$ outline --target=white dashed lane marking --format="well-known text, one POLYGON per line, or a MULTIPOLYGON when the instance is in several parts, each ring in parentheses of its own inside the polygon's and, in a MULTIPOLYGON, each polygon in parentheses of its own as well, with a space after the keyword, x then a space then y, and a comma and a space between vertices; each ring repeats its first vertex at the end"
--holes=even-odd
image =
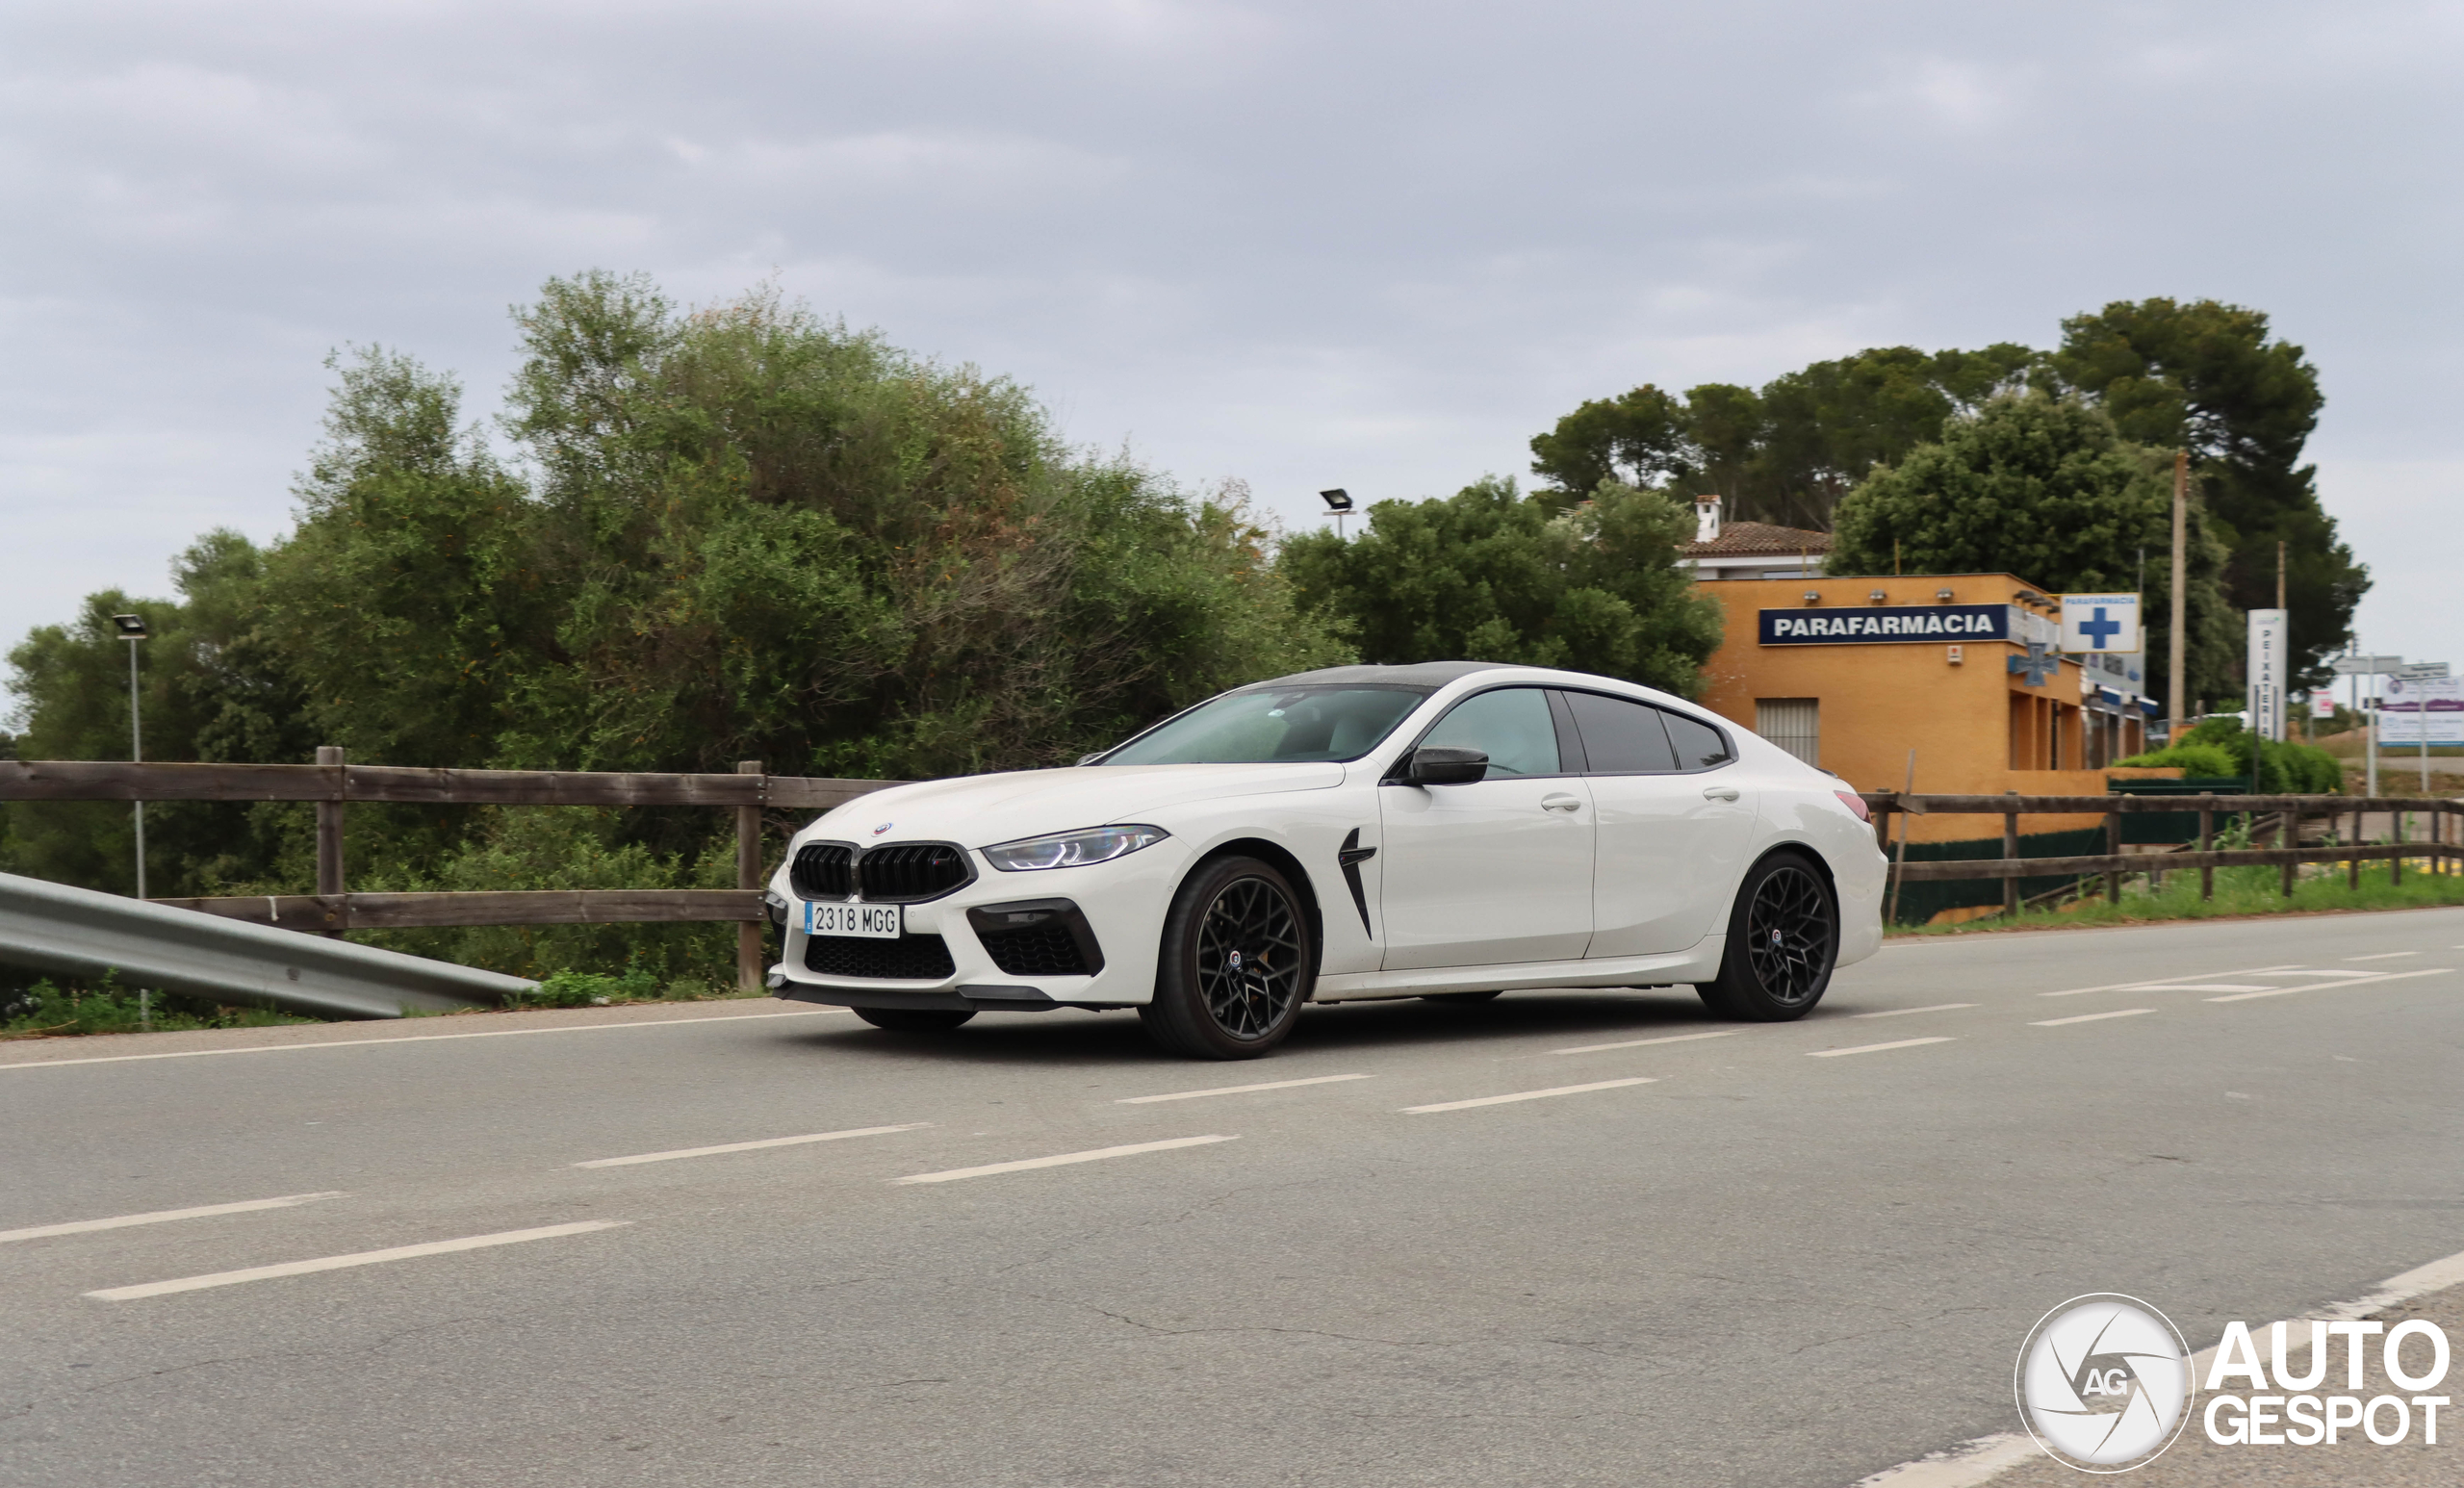
POLYGON ((290 1207, 345 1194, 343 1190, 315 1193, 163 1211, 0 1231, 0 1243, 6 1243, 290 1207))
POLYGON ((108 1301, 122 1301, 265 1280, 582 1234, 618 1227, 631 1221, 593 1220, 491 1234, 320 1258, 90 1292, 87 1297, 108 1301))
POLYGON ((577 1167, 595 1168, 627 1166, 806 1144, 914 1130, 933 1124, 928 1122, 915 1122, 752 1141, 731 1143, 584 1161, 570 1165, 577 1167))
POLYGON ((1627 1078, 1463 1100, 1401 1108, 1403 1114, 1428 1114, 1514 1103, 1633 1086, 1656 1082, 1653 1077, 1630 1077, 1627 1078))
POLYGON ((2029 1026, 2045 1027, 2056 1027, 2086 1022, 2153 1013, 2154 1009, 2133 1009, 2072 1016, 2034 1022, 2029 1026))
POLYGON ((1809 1057, 1840 1057, 1885 1051, 1956 1040, 1947 1036, 1935 1036, 1844 1048, 1810 1052, 1809 1057))
POLYGON ((1712 1039, 1732 1036, 1747 1031, 1742 1029, 1725 1029, 1712 1031, 1651 1038, 1556 1049, 1550 1052, 1559 1055, 1580 1054, 1712 1039))
POLYGON ((1975 1008, 1980 1005, 1969 1003, 1955 1003, 1914 1008, 1897 1009, 1854 1014, 1853 1016, 1861 1018, 1876 1018, 1975 1008))
POLYGON ((2363 962, 2410 957, 2422 954, 2418 951, 2398 951, 2348 957, 2342 959, 2350 962, 2363 962))
POLYGON ((1122 1098, 1115 1103, 1127 1104, 1146 1104, 1288 1089, 1373 1078, 1368 1073, 1348 1073, 1337 1075, 1297 1079, 1122 1098))
POLYGON ((899 1184, 933 1184, 1018 1171, 1064 1166, 1238 1140, 1236 1136, 1209 1135, 1116 1146, 901 1177, 889 1181, 899 1184))

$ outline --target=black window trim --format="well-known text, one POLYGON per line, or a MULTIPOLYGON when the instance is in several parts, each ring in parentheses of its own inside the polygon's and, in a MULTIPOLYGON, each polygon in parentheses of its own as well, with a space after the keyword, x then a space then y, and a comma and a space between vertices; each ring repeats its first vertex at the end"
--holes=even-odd
MULTIPOLYGON (((1558 742, 1561 770, 1551 774, 1502 776, 1490 779, 1522 781, 1580 778, 1585 771, 1562 769, 1567 760, 1571 718, 1561 712, 1565 706, 1553 695, 1558 689, 1549 683, 1526 680, 1505 682, 1478 688, 1456 697, 1412 737, 1411 743, 1401 750, 1380 777, 1380 786, 1411 783, 1402 777, 1411 757, 1430 732, 1453 711, 1476 697, 1494 692, 1518 689, 1542 691, 1548 706, 1558 742)), ((1578 760, 1587 762, 1577 738, 1574 752, 1578 760)))
MULTIPOLYGON (((1729 757, 1717 764, 1666 771, 1595 771, 1588 768, 1587 751, 1580 756, 1586 767, 1581 773, 1587 776, 1610 777, 1705 774, 1727 768, 1738 762, 1738 757, 1733 737, 1727 730, 1711 720, 1685 713, 1676 714, 1709 729, 1721 739, 1729 757)), ((1647 700, 1630 697, 1595 688, 1572 687, 1554 687, 1553 691, 1570 693, 1579 692, 1650 708, 1664 715, 1678 712, 1647 700)), ((1573 728, 1571 708, 1567 707, 1567 720, 1560 728, 1573 728)), ((1673 751, 1676 741, 1672 733, 1670 740, 1673 751)))

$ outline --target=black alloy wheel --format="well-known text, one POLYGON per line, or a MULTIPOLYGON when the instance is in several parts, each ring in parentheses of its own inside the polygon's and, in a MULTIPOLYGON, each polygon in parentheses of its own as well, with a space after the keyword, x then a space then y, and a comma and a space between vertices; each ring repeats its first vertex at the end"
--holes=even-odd
POLYGON ((1840 932, 1836 902, 1828 883, 1810 860, 1792 851, 1767 857, 1747 875, 1732 911, 1719 980, 1697 987, 1698 993, 1715 1013, 1758 1021, 1785 1021, 1803 1017, 1823 996, 1836 959, 1840 932))
POLYGON ((1197 1058, 1235 1059, 1263 1056, 1288 1035, 1314 984, 1315 948, 1309 920, 1289 882, 1272 865, 1253 859, 1228 858, 1205 864, 1184 884, 1167 918, 1154 999, 1140 1012, 1151 1037, 1168 1051, 1197 1058))

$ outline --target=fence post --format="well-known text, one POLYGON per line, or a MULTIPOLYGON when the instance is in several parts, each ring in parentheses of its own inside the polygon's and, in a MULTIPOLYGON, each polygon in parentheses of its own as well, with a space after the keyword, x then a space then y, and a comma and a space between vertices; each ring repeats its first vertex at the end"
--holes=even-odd
MULTIPOLYGON (((2301 813, 2297 806, 2279 814, 2278 849, 2295 849, 2299 847, 2301 813)), ((2290 859, 2281 864, 2281 897, 2292 898, 2296 888, 2297 864, 2290 859)))
MULTIPOLYGON (((2106 816, 2107 856, 2118 858, 2122 851, 2121 814, 2118 811, 2109 811, 2106 816)), ((2106 876, 2106 895, 2109 903, 2118 910, 2121 894, 2122 874, 2118 870, 2109 870, 2106 876)))
MULTIPOLYGON (((2406 843, 2406 826, 2405 813, 2400 808, 2390 810, 2393 842, 2400 848, 2406 843)), ((2391 868, 2390 885, 2401 885, 2402 856, 2400 851, 2390 859, 2391 868)))
POLYGON ((2200 895, 2202 902, 2212 901, 2214 885, 2214 867, 2206 859, 2213 850, 2214 811, 2212 795, 2204 798, 2199 814, 2199 850, 2202 859, 2200 869, 2200 895))
MULTIPOLYGON (((2020 856, 2017 811, 2003 812, 2003 858, 2015 861, 2020 856)), ((2015 871, 2004 879, 2004 896, 2003 910, 2006 917, 2015 918, 2020 913, 2021 881, 2015 871)), ((2016 790, 2006 790, 2005 795, 2015 796, 2016 790)))
MULTIPOLYGON (((754 805, 737 807, 736 857, 737 888, 758 892, 762 887, 761 825, 762 806, 754 805)), ((767 917, 738 922, 736 972, 739 990, 750 992, 761 990, 767 917)), ((745 760, 736 765, 736 774, 758 776, 765 774, 762 760, 745 760)))
POLYGON ((2361 861, 2357 850, 2366 840, 2365 831, 2366 819, 2364 808, 2357 804, 2353 813, 2353 827, 2349 845, 2357 851, 2348 859, 2348 890, 2358 890, 2360 881, 2361 861))
MULTIPOLYGON (((346 893, 344 817, 345 806, 338 789, 331 798, 318 800, 315 806, 316 844, 316 892, 338 926, 348 926, 346 893)), ((346 754, 341 746, 319 746, 316 751, 316 764, 335 769, 334 784, 340 785, 346 754)), ((340 936, 340 928, 322 932, 329 936, 340 936)))

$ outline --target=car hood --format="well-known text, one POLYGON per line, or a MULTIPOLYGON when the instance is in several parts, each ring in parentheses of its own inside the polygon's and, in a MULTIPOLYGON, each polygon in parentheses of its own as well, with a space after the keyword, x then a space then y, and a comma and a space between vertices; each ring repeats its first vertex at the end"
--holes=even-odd
POLYGON ((1143 821, 1186 802, 1331 788, 1345 782, 1348 767, 1339 761, 1265 764, 1196 764, 1074 767, 958 778, 888 787, 834 808, 801 834, 855 841, 941 839, 974 847, 1079 828, 1143 821))

